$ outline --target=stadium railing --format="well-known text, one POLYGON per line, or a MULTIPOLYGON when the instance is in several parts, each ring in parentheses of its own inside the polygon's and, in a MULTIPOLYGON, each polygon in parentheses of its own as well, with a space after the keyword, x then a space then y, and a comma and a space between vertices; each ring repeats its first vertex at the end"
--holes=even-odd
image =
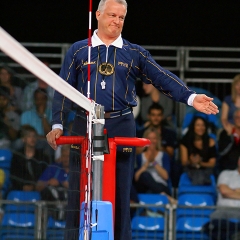
MULTIPOLYGON (((214 239, 218 240, 225 239, 230 239, 240 234, 240 219, 231 219, 227 222, 225 219, 219 220, 214 220, 210 218, 210 213, 214 212, 216 209, 233 210, 239 211, 240 208, 208 206, 196 206, 176 205, 164 204, 166 205, 146 204, 138 204, 135 203, 131 204, 132 216, 132 227, 133 239, 139 239, 143 240, 156 239, 160 240, 197 239, 202 240, 209 239, 214 239), (154 211, 159 208, 159 211, 154 211)), ((20 209, 27 209, 31 203, 34 207, 34 212, 24 212, 18 211, 12 212, 9 210, 2 213, 0 227, 0 239, 33 239, 37 240, 52 239, 63 239, 65 223, 64 219, 58 220, 50 216, 50 211, 56 203, 52 202, 39 201, 33 202, 20 202, 5 200, 1 200, 0 203, 2 205, 3 211, 5 205, 11 205, 26 206, 20 209)))

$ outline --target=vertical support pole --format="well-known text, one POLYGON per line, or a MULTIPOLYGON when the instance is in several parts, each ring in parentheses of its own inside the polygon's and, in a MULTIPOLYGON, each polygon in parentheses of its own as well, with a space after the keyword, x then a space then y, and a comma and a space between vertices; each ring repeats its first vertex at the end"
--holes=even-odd
POLYGON ((104 123, 105 125, 104 118, 104 107, 98 104, 95 108, 96 117, 97 121, 94 123, 93 128, 93 193, 92 200, 102 200, 102 181, 103 169, 104 153, 103 155, 104 149, 104 123))
POLYGON ((35 204, 35 220, 36 224, 35 228, 34 237, 36 239, 42 239, 42 213, 43 205, 41 201, 35 204))

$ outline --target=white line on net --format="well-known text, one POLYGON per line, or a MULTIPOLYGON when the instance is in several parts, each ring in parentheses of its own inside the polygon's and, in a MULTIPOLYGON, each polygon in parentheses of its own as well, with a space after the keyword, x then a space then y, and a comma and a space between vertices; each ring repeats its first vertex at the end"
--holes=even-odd
POLYGON ((61 78, 32 54, 10 35, 0 26, 0 48, 3 52, 21 65, 29 71, 34 75, 42 80, 59 92, 72 101, 90 113, 94 108, 95 102, 90 100, 69 84, 61 78))

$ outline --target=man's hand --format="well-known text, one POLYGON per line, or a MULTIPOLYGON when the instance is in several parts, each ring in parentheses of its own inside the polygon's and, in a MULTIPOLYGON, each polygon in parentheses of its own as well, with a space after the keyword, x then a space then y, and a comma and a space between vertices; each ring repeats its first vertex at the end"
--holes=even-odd
POLYGON ((193 107, 198 111, 202 112, 206 114, 217 114, 219 111, 217 106, 212 102, 213 100, 214 99, 207 96, 204 94, 197 94, 193 101, 193 107))
POLYGON ((60 129, 56 128, 57 129, 54 129, 47 134, 46 137, 49 145, 55 150, 57 149, 56 139, 58 139, 63 133, 64 132, 60 129))

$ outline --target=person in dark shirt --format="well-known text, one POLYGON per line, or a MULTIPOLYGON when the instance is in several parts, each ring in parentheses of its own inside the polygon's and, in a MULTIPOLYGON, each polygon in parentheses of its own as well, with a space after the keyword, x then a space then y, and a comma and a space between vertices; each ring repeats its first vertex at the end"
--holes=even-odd
POLYGON ((172 159, 174 155, 174 151, 178 144, 177 143, 177 138, 176 133, 173 129, 169 127, 164 124, 164 111, 163 107, 159 104, 158 103, 154 103, 149 107, 148 112, 148 120, 140 131, 138 131, 138 137, 142 137, 144 132, 145 131, 149 128, 155 128, 160 135, 161 139, 161 144, 163 152, 164 150, 172 159))
POLYGON ((213 138, 209 137, 208 130, 208 123, 203 117, 197 116, 193 118, 193 119, 186 134, 185 134, 180 141, 180 158, 182 165, 192 181, 193 184, 200 185, 210 184, 210 176, 212 173, 216 163, 216 157, 217 155, 215 141, 213 138))
POLYGON ((218 144, 220 157, 219 158, 219 170, 220 172, 224 170, 235 170, 238 164, 238 160, 240 157, 240 109, 238 109, 234 112, 233 119, 234 123, 232 128, 227 130, 223 130, 220 134, 218 144))
POLYGON ((24 144, 23 148, 19 151, 14 153, 12 159, 10 173, 10 177, 12 185, 10 190, 18 190, 31 191, 35 190, 36 184, 39 178, 43 172, 50 162, 50 160, 48 156, 44 154, 42 150, 36 148, 37 136, 37 132, 32 126, 28 125, 23 125, 21 131, 22 137, 24 144))

